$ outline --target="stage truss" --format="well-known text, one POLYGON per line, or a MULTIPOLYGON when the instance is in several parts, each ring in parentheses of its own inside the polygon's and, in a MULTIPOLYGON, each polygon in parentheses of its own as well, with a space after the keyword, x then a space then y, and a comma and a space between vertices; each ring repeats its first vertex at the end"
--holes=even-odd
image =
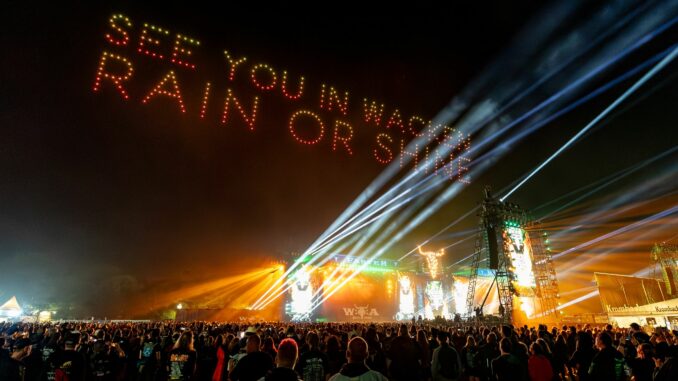
POLYGON ((494 273, 494 279, 488 293, 493 292, 492 288, 496 286, 499 302, 498 314, 503 323, 511 323, 514 319, 515 302, 519 302, 518 310, 525 314, 528 319, 537 318, 542 321, 558 322, 558 302, 559 292, 556 274, 546 235, 529 217, 525 211, 515 204, 500 201, 492 196, 487 187, 479 214, 480 222, 472 264, 466 301, 467 318, 480 317, 483 311, 484 302, 479 306, 475 305, 478 274, 482 262, 489 261, 488 266, 494 273), (491 252, 496 252, 496 259, 492 258, 491 252))

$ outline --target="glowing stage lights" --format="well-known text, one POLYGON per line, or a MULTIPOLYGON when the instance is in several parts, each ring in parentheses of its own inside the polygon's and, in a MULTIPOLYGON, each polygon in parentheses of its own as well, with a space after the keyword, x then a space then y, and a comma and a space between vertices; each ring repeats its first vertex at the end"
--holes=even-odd
POLYGON ((437 251, 422 251, 420 245, 418 248, 419 254, 425 258, 428 266, 429 272, 432 278, 436 279, 441 269, 439 258, 445 255, 444 248, 437 251))

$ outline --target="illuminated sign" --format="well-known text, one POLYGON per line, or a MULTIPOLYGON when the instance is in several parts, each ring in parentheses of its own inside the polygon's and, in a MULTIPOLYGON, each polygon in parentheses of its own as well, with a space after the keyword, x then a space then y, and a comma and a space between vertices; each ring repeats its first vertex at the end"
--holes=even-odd
POLYGON ((323 144, 333 152, 349 156, 354 155, 356 135, 359 131, 372 134, 369 151, 364 154, 385 165, 397 160, 401 167, 411 162, 416 170, 444 176, 465 183, 471 182, 468 172, 469 161, 470 136, 449 126, 437 125, 418 115, 406 115, 396 107, 388 107, 379 100, 353 96, 349 91, 323 81, 313 81, 311 88, 305 76, 290 70, 255 60, 229 50, 220 51, 222 72, 210 74, 205 69, 210 66, 205 57, 208 52, 197 38, 149 23, 139 23, 122 14, 113 14, 108 21, 107 31, 103 34, 105 47, 99 56, 93 78, 93 92, 114 94, 124 101, 138 100, 145 105, 163 103, 165 112, 172 112, 172 108, 180 115, 204 123, 218 123, 225 126, 238 125, 253 133, 262 128, 262 119, 267 117, 280 128, 286 128, 291 139, 301 144, 312 146, 323 144), (140 66, 144 67, 151 63, 158 68, 149 87, 147 78, 137 73, 140 66), (428 137, 429 145, 408 147, 407 143, 417 137, 428 137), (262 112, 262 110, 281 109, 279 105, 292 110, 283 117, 262 112), (269 108, 270 102, 278 105, 269 108))
POLYGON ((374 259, 370 260, 363 258, 352 256, 337 254, 333 254, 331 258, 334 261, 339 265, 353 265, 358 266, 367 265, 386 269, 390 270, 394 270, 399 267, 399 262, 395 260, 381 259, 374 259))
POLYGON ((356 320, 371 320, 380 316, 376 308, 370 308, 369 305, 361 306, 355 305, 352 307, 343 307, 342 309, 344 313, 345 317, 350 318, 356 320))
POLYGON ((441 266, 440 262, 437 258, 444 256, 444 249, 441 249, 435 252, 423 252, 420 246, 418 248, 419 254, 423 256, 426 260, 431 277, 435 279, 441 271, 441 266))

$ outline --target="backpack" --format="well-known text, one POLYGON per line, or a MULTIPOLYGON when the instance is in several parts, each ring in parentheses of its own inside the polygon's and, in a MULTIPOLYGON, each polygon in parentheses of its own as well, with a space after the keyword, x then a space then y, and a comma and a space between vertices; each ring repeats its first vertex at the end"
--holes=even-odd
POLYGON ((447 345, 441 345, 438 356, 438 362, 440 366, 440 374, 444 377, 448 379, 457 379, 459 376, 458 359, 458 355, 454 349, 447 345))

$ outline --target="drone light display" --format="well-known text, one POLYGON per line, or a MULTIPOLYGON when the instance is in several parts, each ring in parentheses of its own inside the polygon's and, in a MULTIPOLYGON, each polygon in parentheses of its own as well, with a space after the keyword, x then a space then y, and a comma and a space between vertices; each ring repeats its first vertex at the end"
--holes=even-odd
POLYGON ((159 102, 162 97, 173 101, 179 113, 206 123, 212 118, 224 125, 240 124, 250 131, 257 131, 257 125, 263 123, 256 115, 269 102, 282 102, 294 107, 286 117, 288 130, 293 141, 309 146, 324 145, 330 150, 350 157, 356 152, 354 139, 362 132, 373 134, 368 154, 377 162, 385 165, 398 160, 402 168, 411 158, 417 170, 443 175, 452 180, 468 182, 468 152, 470 148, 470 137, 448 126, 435 126, 419 115, 405 115, 396 107, 388 107, 378 100, 363 98, 359 105, 355 105, 356 99, 345 89, 323 82, 315 89, 307 89, 305 76, 298 74, 290 75, 288 71, 267 63, 254 61, 228 50, 223 51, 223 72, 196 82, 196 76, 211 74, 205 72, 203 44, 197 39, 184 33, 177 33, 168 28, 149 23, 138 24, 126 15, 117 13, 109 18, 103 40, 106 45, 99 57, 95 72, 93 90, 99 93, 112 92, 125 100, 136 99, 145 104, 159 102), (145 79, 132 75, 136 66, 149 63, 158 66, 158 76, 161 81, 137 94, 132 93, 138 86, 134 81, 145 79), (429 144, 406 149, 407 142, 422 135, 431 137, 429 144), (440 155, 437 146, 445 146, 444 157, 429 157, 433 154, 440 155), (303 136, 299 124, 305 120, 303 136), (226 80, 215 81, 217 76, 226 80), (419 168, 419 163, 428 163, 419 168))

